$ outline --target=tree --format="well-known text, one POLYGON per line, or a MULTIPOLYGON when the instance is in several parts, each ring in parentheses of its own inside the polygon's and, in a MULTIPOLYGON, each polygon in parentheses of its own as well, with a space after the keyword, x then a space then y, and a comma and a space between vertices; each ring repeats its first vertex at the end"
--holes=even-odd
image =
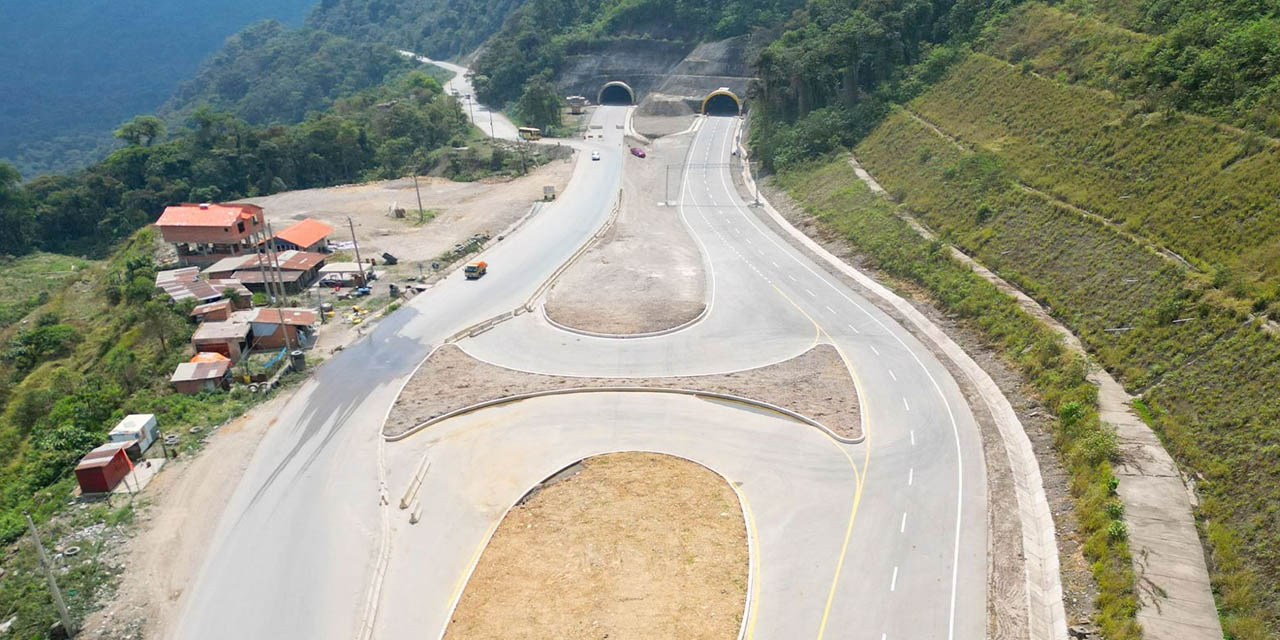
POLYGON ((143 306, 142 317, 145 329, 149 333, 153 334, 158 339, 163 353, 168 353, 168 338, 177 332, 177 319, 168 305, 156 300, 150 300, 143 306))
POLYGON ((518 113, 529 125, 545 129, 560 125, 562 121, 561 101, 549 79, 548 74, 544 72, 534 77, 526 84, 525 89, 518 101, 516 107, 518 113))
POLYGON ((132 146, 150 146, 160 138, 164 136, 165 130, 164 122, 156 116, 150 115, 138 115, 131 121, 123 124, 114 131, 114 136, 132 146))
POLYGON ((19 255, 30 251, 37 233, 36 224, 30 198, 21 184, 21 177, 17 170, 9 164, 0 163, 0 253, 19 255))

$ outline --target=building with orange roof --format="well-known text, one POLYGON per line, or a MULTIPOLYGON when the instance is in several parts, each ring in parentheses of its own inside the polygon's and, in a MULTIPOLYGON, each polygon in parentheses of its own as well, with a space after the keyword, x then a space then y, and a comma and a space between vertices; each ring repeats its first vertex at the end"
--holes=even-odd
POLYGON ((306 218, 276 233, 273 239, 278 250, 295 250, 309 252, 328 252, 328 236, 334 232, 334 228, 323 222, 310 218, 306 218))
POLYGON ((184 203, 179 205, 167 207, 155 224, 165 241, 175 245, 181 266, 203 266, 211 264, 223 258, 255 252, 265 229, 265 220, 262 208, 256 205, 239 203, 227 204, 199 203, 184 203))

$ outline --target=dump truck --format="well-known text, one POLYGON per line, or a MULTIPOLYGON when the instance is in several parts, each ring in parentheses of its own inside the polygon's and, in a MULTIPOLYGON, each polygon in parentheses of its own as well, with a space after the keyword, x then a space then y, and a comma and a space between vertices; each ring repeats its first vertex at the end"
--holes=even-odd
POLYGON ((468 279, 478 279, 485 275, 487 271, 487 263, 483 261, 479 261, 477 262, 473 262, 467 265, 464 270, 465 276, 468 279))

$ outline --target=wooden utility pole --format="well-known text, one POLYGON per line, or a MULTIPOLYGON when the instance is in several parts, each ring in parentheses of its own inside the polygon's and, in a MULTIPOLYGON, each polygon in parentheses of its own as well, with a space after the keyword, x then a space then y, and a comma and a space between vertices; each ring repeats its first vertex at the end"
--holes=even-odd
POLYGON ((422 204, 416 166, 413 172, 413 181, 417 200, 419 224, 424 223, 425 212, 422 204))
POLYGON ((40 540, 39 534, 29 514, 25 514, 33 539, 41 566, 44 571, 64 628, 69 636, 74 637, 77 633, 59 587, 56 582, 53 570, 52 564, 47 556, 40 540))
MULTIPOLYGON (((291 352, 293 349, 293 342, 290 338, 281 307, 283 300, 277 302, 276 307, 280 329, 284 335, 286 345, 291 352)), ((275 274, 278 285, 283 295, 285 287, 278 262, 278 257, 272 248, 270 255, 275 268, 275 274)), ((269 234, 274 237, 270 224, 268 222, 267 229, 269 234)))
POLYGON ((259 232, 259 244, 261 248, 257 255, 260 273, 262 277, 264 289, 269 299, 275 296, 272 291, 271 282, 267 275, 266 266, 266 259, 265 252, 266 250, 265 241, 262 240, 261 235, 264 232, 259 232))
POLYGON ((360 255, 353 223, 349 215, 347 218, 352 239, 353 245, 363 287, 369 285, 365 280, 363 264, 360 255))

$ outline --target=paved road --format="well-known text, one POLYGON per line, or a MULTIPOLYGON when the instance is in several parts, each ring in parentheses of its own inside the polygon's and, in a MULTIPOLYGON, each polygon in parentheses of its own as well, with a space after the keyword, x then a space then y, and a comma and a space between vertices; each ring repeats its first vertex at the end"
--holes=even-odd
MULTIPOLYGON (((567 333, 552 327, 537 313, 524 315, 458 345, 478 358, 514 369, 586 376, 674 376, 729 371, 771 363, 802 353, 818 339, 836 344, 846 356, 858 381, 868 438, 864 444, 848 449, 867 475, 849 546, 860 553, 850 554, 830 618, 840 637, 891 638, 979 638, 984 634, 986 523, 984 466, 977 428, 958 387, 927 349, 885 315, 791 247, 755 218, 734 188, 728 163, 738 124, 737 118, 708 118, 696 134, 682 191, 681 212, 709 260, 712 307, 702 322, 675 333, 651 338, 607 339, 567 333)), ((794 629, 808 629, 809 617, 791 594, 765 592, 760 599, 787 609, 794 629)), ((835 563, 838 557, 800 554, 791 561, 835 563)))
POLYGON ((490 110, 488 106, 481 104, 475 100, 474 90, 468 77, 469 69, 452 63, 432 59, 402 50, 401 54, 427 64, 433 64, 454 73, 454 77, 443 86, 448 93, 456 93, 463 104, 463 109, 475 125, 492 137, 513 140, 518 138, 518 128, 502 113, 490 110))
POLYGON ((363 613, 361 606, 372 577, 380 547, 380 485, 378 460, 381 424, 401 384, 432 347, 460 329, 518 306, 599 227, 619 186, 622 158, 621 126, 625 108, 601 108, 592 116, 607 137, 584 145, 602 151, 602 161, 592 162, 582 153, 570 184, 558 199, 535 216, 514 237, 498 243, 480 256, 490 263, 489 276, 473 283, 457 272, 375 325, 366 337, 321 365, 288 402, 257 450, 222 517, 209 554, 185 597, 174 638, 350 638, 356 635, 363 613))
MULTIPOLYGON (((321 366, 284 409, 253 459, 215 534, 215 545, 185 599, 176 638, 270 637, 349 638, 361 633, 371 587, 380 586, 376 637, 435 636, 487 531, 530 483, 572 457, 617 448, 652 448, 684 453, 738 480, 755 516, 762 572, 751 626, 756 638, 978 638, 983 636, 986 544, 984 483, 976 430, 954 383, 938 363, 905 332, 776 238, 748 213, 728 180, 726 163, 737 119, 708 119, 695 139, 683 210, 716 271, 715 302, 706 320, 685 332, 650 340, 603 345, 575 335, 526 368, 636 374, 701 372, 751 366, 802 350, 817 337, 831 340, 847 354, 860 381, 869 438, 859 447, 843 448, 801 425, 685 397, 610 394, 550 399, 482 412, 398 444, 382 444, 377 433, 400 384, 432 347, 459 328, 516 307, 603 222, 621 180, 623 108, 600 108, 592 121, 603 126, 602 161, 580 160, 566 192, 515 235, 485 253, 491 275, 474 283, 453 275, 374 327, 368 337, 321 366), (425 447, 433 463, 421 490, 426 520, 413 528, 381 496, 396 502, 425 447)), ((526 348, 542 348, 538 326, 510 323, 464 346, 496 362, 519 362, 526 348)))

